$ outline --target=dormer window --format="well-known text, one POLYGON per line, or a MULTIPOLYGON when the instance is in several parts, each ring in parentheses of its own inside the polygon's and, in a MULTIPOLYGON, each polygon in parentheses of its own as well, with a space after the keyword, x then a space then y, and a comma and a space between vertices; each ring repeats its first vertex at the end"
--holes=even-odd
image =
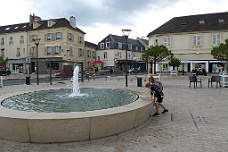
POLYGON ((128 44, 128 49, 131 50, 132 50, 132 45, 130 44, 128 44))
POLYGON ((10 30, 10 27, 8 27, 4 30, 10 30))
POLYGON ((219 24, 220 23, 224 23, 224 19, 218 19, 219 24))
POLYGON ((106 42, 106 48, 109 49, 110 47, 110 43, 108 42, 106 42))
POLYGON ((51 27, 52 25, 52 20, 49 20, 48 23, 48 27, 51 27))
POLYGON ((205 21, 204 20, 200 20, 199 23, 200 24, 205 24, 205 21))
POLYGON ((17 26, 13 29, 18 29, 18 26, 17 26))
POLYGON ((183 22, 181 22, 181 26, 186 26, 187 24, 185 21, 183 22))

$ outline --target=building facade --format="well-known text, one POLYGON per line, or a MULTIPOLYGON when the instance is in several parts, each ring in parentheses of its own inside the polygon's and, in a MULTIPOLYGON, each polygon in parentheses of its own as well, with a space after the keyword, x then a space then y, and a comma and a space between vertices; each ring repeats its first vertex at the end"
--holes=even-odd
MULTIPOLYGON (((211 51, 215 45, 219 47, 220 43, 224 43, 225 39, 228 38, 228 13, 226 12, 224 13, 205 14, 186 16, 180 17, 176 17, 172 19, 148 34, 149 40, 149 45, 165 45, 168 49, 172 51, 176 57, 180 59, 182 64, 178 69, 180 71, 190 72, 193 70, 200 70, 204 69, 208 72, 212 72, 216 73, 221 72, 222 69, 226 69, 226 66, 223 62, 215 60, 211 54, 211 51)), ((168 61, 164 61, 157 64, 157 71, 169 71, 173 68, 168 66, 168 61)))
POLYGON ((64 70, 64 65, 69 65, 73 67, 74 64, 79 62, 84 64, 84 68, 91 68, 92 64, 95 60, 95 56, 96 44, 91 43, 84 40, 85 32, 80 29, 76 26, 76 21, 75 17, 71 16, 68 20, 64 18, 55 19, 43 20, 39 16, 29 15, 29 22, 27 23, 17 24, 4 26, 0 26, 0 48, 1 50, 0 55, 9 58, 8 66, 12 72, 20 72, 27 73, 36 72, 37 60, 38 56, 39 69, 39 73, 48 73, 51 67, 54 72, 64 70), (34 40, 39 39, 38 51, 34 40))
POLYGON ((118 36, 110 34, 101 41, 98 44, 96 52, 97 60, 100 60, 104 62, 103 67, 107 69, 112 69, 115 71, 125 71, 126 69, 126 61, 127 61, 127 69, 140 67, 141 70, 146 70, 146 68, 145 63, 141 60, 142 56, 142 55, 145 51, 145 46, 138 40, 129 38, 128 41, 122 36, 118 36), (126 51, 127 49, 127 53, 126 55, 126 51), (126 60, 126 56, 127 56, 127 60, 126 60))

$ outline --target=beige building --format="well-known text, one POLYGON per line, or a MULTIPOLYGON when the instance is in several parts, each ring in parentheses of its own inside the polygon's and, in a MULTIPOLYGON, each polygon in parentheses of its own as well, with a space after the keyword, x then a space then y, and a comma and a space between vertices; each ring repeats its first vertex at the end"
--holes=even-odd
POLYGON ((17 72, 25 72, 26 69, 24 68, 26 64, 25 63, 25 59, 27 56, 27 34, 26 30, 28 26, 28 23, 23 23, 21 24, 16 24, 12 25, 0 26, 0 51, 1 49, 0 55, 3 57, 7 57, 10 59, 8 63, 9 65, 10 70, 11 68, 12 73, 17 72))
POLYGON ((49 73, 50 66, 54 73, 56 71, 64 70, 65 65, 72 66, 78 63, 83 63, 85 68, 92 68, 92 64, 95 60, 95 55, 96 45, 92 43, 84 41, 85 32, 84 32, 76 26, 76 21, 75 17, 71 16, 68 20, 64 18, 55 19, 43 20, 39 17, 34 15, 29 15, 29 22, 27 23, 17 24, 5 26, 0 26, 0 41, 1 43, 0 48, 1 50, 0 55, 9 58, 8 66, 12 72, 21 72, 25 73, 29 71, 32 72, 36 72, 37 51, 38 53, 39 73, 49 73), (39 39, 38 52, 34 40, 39 39))
MULTIPOLYGON (((200 70, 204 69, 208 72, 221 72, 222 68, 225 69, 225 64, 219 61, 215 60, 211 54, 211 51, 214 46, 219 46, 220 43, 224 43, 225 39, 228 38, 228 13, 224 13, 204 14, 179 17, 176 17, 167 22, 153 31, 148 34, 149 40, 149 45, 161 45, 161 44, 165 45, 168 49, 172 51, 176 57, 180 59, 182 64, 178 70, 180 71, 184 69, 185 72, 190 72, 193 70, 200 70)), ((157 71, 169 71, 173 68, 168 66, 168 61, 162 61, 157 66, 157 71)))

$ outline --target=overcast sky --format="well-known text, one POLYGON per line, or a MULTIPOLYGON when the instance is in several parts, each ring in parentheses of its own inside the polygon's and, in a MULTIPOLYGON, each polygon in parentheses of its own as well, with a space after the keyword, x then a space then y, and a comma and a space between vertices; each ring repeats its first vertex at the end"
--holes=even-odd
POLYGON ((174 17, 206 13, 223 12, 228 11, 228 0, 0 0, 1 7, 0 12, 0 26, 12 24, 28 22, 29 20, 29 14, 35 13, 35 15, 39 16, 43 19, 69 18, 71 16, 75 16, 77 21, 77 26, 86 33, 85 40, 95 43, 99 42, 109 34, 122 35, 121 29, 126 28, 132 29, 130 36, 131 38, 142 37, 146 37, 148 33, 152 31, 169 20, 174 17))

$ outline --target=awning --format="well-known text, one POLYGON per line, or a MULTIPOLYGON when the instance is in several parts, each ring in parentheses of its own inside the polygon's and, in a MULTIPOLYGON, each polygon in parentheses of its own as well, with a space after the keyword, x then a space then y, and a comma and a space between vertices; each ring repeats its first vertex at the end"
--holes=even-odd
POLYGON ((95 61, 94 60, 93 64, 104 64, 104 62, 99 60, 95 61))

